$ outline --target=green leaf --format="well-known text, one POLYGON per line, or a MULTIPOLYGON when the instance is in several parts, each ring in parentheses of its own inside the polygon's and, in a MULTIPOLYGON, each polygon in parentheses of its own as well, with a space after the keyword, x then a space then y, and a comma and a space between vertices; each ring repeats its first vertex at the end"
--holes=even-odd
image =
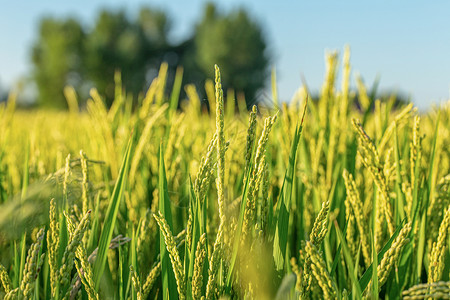
POLYGON ((374 235, 373 231, 371 235, 372 253, 372 283, 373 281, 372 298, 373 296, 375 300, 377 300, 379 295, 378 290, 378 276, 377 272, 378 264, 378 259, 376 251, 376 247, 374 239, 374 235))
POLYGON ((273 247, 273 255, 275 266, 277 271, 282 271, 285 267, 287 263, 286 256, 288 240, 289 220, 289 214, 291 203, 292 192, 296 161, 297 151, 303 127, 303 122, 306 110, 306 101, 300 125, 297 124, 292 144, 289 159, 289 164, 285 174, 284 181, 278 202, 277 209, 275 216, 275 231, 273 247))
MULTIPOLYGON (((383 248, 379 251, 377 256, 377 260, 380 261, 385 253, 390 247, 393 242, 398 235, 402 227, 403 226, 398 226, 391 237, 390 238, 386 243, 383 248)), ((373 264, 371 264, 364 273, 362 277, 360 278, 359 283, 361 290, 365 290, 365 289, 370 281, 372 274, 373 264)))
POLYGON ((376 229, 376 224, 377 222, 376 217, 376 213, 379 205, 378 200, 376 189, 376 187, 374 187, 374 195, 372 203, 372 229, 370 232, 371 241, 372 249, 372 283, 373 281, 372 290, 372 296, 377 300, 379 295, 378 292, 378 275, 377 271, 378 265, 378 260, 379 260, 377 256, 375 239, 376 229))
MULTIPOLYGON (((428 191, 430 198, 431 199, 432 199, 434 192, 435 188, 437 171, 436 161, 436 154, 438 150, 437 148, 439 135, 439 127, 441 111, 439 108, 438 114, 436 120, 435 128, 432 145, 432 150, 429 164, 430 168, 429 167, 428 182, 428 191)), ((416 165, 415 175, 416 177, 416 182, 418 182, 418 170, 420 165, 418 162, 416 165)))
MULTIPOLYGON (((354 288, 356 292, 356 297, 357 299, 361 299, 361 289, 360 284, 357 280, 355 274, 355 269, 354 264, 352 260, 352 256, 343 236, 343 235, 338 225, 336 220, 335 219, 334 223, 337 235, 340 242, 348 270, 348 273, 352 282, 354 288)), ((351 299, 350 296, 349 299, 351 299)))
POLYGON ((20 264, 19 275, 19 279, 18 281, 19 285, 22 281, 24 273, 23 275, 23 273, 26 260, 27 253, 26 248, 26 232, 24 232, 22 236, 22 240, 20 245, 21 247, 20 264))
POLYGON ((133 137, 131 136, 129 140, 118 176, 108 207, 105 217, 105 219, 99 241, 97 257, 94 264, 94 277, 95 289, 98 290, 101 277, 104 271, 107 257, 107 253, 112 236, 120 204, 126 184, 129 167, 133 137))
MULTIPOLYGON (((186 243, 185 254, 185 266, 187 277, 187 292, 186 299, 192 299, 192 279, 194 271, 195 254, 200 236, 205 232, 204 226, 202 226, 203 215, 201 201, 197 198, 193 188, 192 182, 190 179, 190 202, 192 213, 192 244, 189 250, 186 243)), ((206 290, 206 285, 205 287, 206 280, 203 280, 202 290, 206 290)), ((207 278, 207 275, 204 275, 204 278, 207 278)), ((207 259, 204 263, 207 264, 207 259)), ((203 206, 207 206, 204 203, 203 206)))
POLYGON ((402 190, 401 191, 402 179, 401 174, 402 174, 399 148, 398 135, 397 126, 395 126, 394 133, 394 155, 396 167, 396 177, 395 186, 397 198, 397 207, 396 211, 398 212, 398 216, 401 220, 405 218, 404 203, 404 196, 402 190))
POLYGON ((98 236, 99 220, 99 212, 100 204, 99 206, 100 200, 100 193, 98 193, 96 197, 95 206, 92 221, 91 229, 88 241, 87 247, 88 253, 91 253, 95 248, 96 241, 98 240, 98 236))
MULTIPOLYGON (((129 262, 128 264, 133 266, 134 270, 139 274, 139 267, 137 263, 136 243, 136 240, 137 234, 135 231, 134 225, 132 228, 132 234, 131 232, 132 239, 130 245, 129 262)), ((131 297, 132 295, 132 300, 136 300, 137 298, 137 292, 139 292, 134 289, 133 285, 131 297)), ((131 277, 131 273, 127 267, 128 278, 129 277, 131 277)))
POLYGON ((179 99, 182 82, 183 76, 183 67, 179 66, 177 68, 175 77, 172 91, 171 96, 169 110, 170 114, 172 114, 177 110, 178 106, 179 99))
MULTIPOLYGON (((339 243, 332 265, 330 269, 330 274, 334 274, 334 271, 335 273, 337 267, 340 260, 340 253, 342 249, 342 245, 343 244, 339 243)), ((348 224, 348 222, 346 222, 344 228, 342 232, 342 235, 345 236, 347 230, 348 224)))
POLYGON ((254 168, 250 167, 247 174, 245 183, 243 193, 238 223, 236 230, 235 235, 232 252, 232 257, 231 257, 227 280, 227 290, 229 291, 231 288, 231 279, 236 261, 239 248, 240 241, 240 237, 242 230, 244 216, 247 200, 247 196, 248 186, 250 179, 250 175, 253 169, 254 168))
MULTIPOLYGON (((166 248, 164 236, 160 230, 160 251, 161 267, 162 289, 163 299, 178 299, 178 294, 176 281, 169 255, 169 254, 166 248)), ((167 222, 167 223, 173 233, 173 223, 167 184, 164 161, 163 148, 162 144, 160 144, 159 157, 159 183, 158 187, 159 189, 159 210, 167 222)))
POLYGON ((118 286, 119 300, 121 300, 125 299, 125 297, 123 289, 124 283, 123 285, 124 280, 123 279, 123 266, 124 256, 122 252, 122 246, 119 246, 118 249, 119 264, 118 271, 118 286))
MULTIPOLYGON (((67 246, 69 240, 69 236, 65 214, 60 214, 59 223, 59 246, 57 260, 57 265, 60 266, 64 252, 67 246)), ((54 298, 58 299, 60 294, 60 286, 59 282, 56 282, 56 297, 54 298)))

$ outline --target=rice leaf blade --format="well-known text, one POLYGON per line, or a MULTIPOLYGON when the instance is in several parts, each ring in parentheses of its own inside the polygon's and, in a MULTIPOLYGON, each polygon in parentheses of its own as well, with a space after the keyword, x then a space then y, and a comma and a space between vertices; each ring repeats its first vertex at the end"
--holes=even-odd
POLYGON ((107 210, 98 246, 98 251, 94 266, 94 277, 95 289, 98 290, 100 284, 100 280, 105 268, 108 248, 111 241, 114 228, 120 204, 126 185, 133 141, 133 136, 130 136, 119 173, 107 210))
MULTIPOLYGON (((160 253, 161 267, 162 291, 163 299, 178 299, 177 285, 171 261, 169 255, 169 253, 166 248, 164 236, 160 230, 160 253)), ((165 167, 164 162, 164 152, 162 144, 160 144, 159 157, 159 182, 158 186, 159 190, 159 210, 167 222, 172 232, 173 232, 173 223, 171 207, 168 191, 165 167)))

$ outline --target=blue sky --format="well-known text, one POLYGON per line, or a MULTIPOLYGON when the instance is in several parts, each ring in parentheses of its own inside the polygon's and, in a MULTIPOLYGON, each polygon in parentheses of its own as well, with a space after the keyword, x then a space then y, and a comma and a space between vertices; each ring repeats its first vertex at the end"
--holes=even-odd
MULTIPOLYGON (((323 79, 325 67, 324 54, 326 49, 342 51, 345 44, 351 45, 352 80, 357 73, 361 74, 367 84, 371 85, 378 74, 381 78, 380 89, 398 91, 410 96, 419 108, 425 109, 431 104, 449 99, 450 81, 450 2, 442 1, 372 1, 272 1, 250 0, 246 1, 230 0, 221 2, 217 1, 219 8, 227 11, 240 6, 246 7, 251 14, 264 28, 277 72, 280 97, 284 100, 289 100, 301 83, 302 73, 312 90, 319 90, 323 79)), ((188 1, 184 0, 124 1, 113 0, 103 1, 58 1, 54 0, 28 1, 17 0, 4 2, 0 11, 0 35, 2 42, 0 49, 0 87, 10 86, 21 76, 28 74, 30 70, 29 51, 37 30, 38 21, 43 15, 62 16, 77 16, 87 25, 92 24, 99 9, 103 7, 124 7, 131 13, 136 12, 144 4, 165 10, 171 18, 172 24, 171 38, 178 41, 188 34, 200 16, 205 1, 197 0, 188 1)))

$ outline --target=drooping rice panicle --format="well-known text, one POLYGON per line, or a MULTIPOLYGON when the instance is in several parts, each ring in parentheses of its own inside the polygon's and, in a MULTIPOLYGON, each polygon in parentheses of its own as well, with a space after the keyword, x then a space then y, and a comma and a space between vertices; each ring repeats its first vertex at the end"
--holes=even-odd
POLYGON ((147 276, 142 286, 142 299, 146 299, 152 288, 157 279, 161 272, 161 263, 159 260, 158 262, 151 270, 147 276))
POLYGON ((175 240, 173 236, 170 228, 165 219, 159 210, 158 215, 155 214, 153 215, 158 224, 159 227, 164 237, 165 242, 167 251, 169 252, 169 256, 172 263, 173 269, 177 283, 178 292, 180 300, 185 298, 185 278, 184 269, 177 249, 175 240))
POLYGON ((137 296, 137 300, 142 300, 144 299, 142 293, 142 287, 139 276, 132 266, 130 266, 130 270, 133 286, 136 292, 137 296))
POLYGON ((439 228, 444 218, 446 210, 445 208, 450 204, 450 174, 440 179, 437 185, 436 192, 434 199, 428 206, 427 215, 428 222, 427 226, 429 229, 427 236, 427 245, 431 250, 434 242, 437 238, 439 234, 439 228))
POLYGON ((20 292, 25 299, 30 299, 33 293, 35 285, 35 280, 36 280, 43 262, 45 253, 39 256, 39 254, 42 244, 44 238, 45 232, 44 228, 41 228, 36 236, 36 242, 32 244, 28 251, 26 262, 24 268, 23 276, 22 280, 20 284, 20 292))
MULTIPOLYGON (((411 223, 408 223, 401 229, 398 235, 384 255, 377 268, 378 278, 378 289, 380 290, 383 285, 385 284, 387 279, 395 264, 398 260, 400 255, 403 248, 409 241, 407 237, 411 229, 411 223)), ((372 289, 373 282, 371 281, 368 285, 366 289, 366 295, 370 293, 372 289)))
POLYGON ((258 145, 256 151, 253 169, 253 171, 250 178, 247 195, 247 200, 244 215, 242 234, 242 241, 245 241, 247 236, 250 232, 251 227, 253 226, 253 222, 256 215, 256 204, 257 198, 261 184, 261 182, 264 172, 266 146, 267 144, 270 132, 277 118, 277 113, 274 116, 266 118, 264 122, 264 127, 260 137, 258 141, 258 145))
POLYGON ((83 284, 88 295, 88 299, 90 300, 94 300, 99 299, 98 296, 97 292, 95 291, 94 284, 91 274, 90 277, 86 274, 85 270, 87 270, 82 267, 82 263, 75 259, 74 263, 81 281, 83 284))
POLYGON ((392 268, 394 263, 398 260, 400 254, 403 247, 409 240, 407 237, 411 229, 411 224, 409 223, 404 226, 395 240, 389 249, 384 255, 383 258, 379 264, 377 269, 378 273, 379 287, 380 287, 385 283, 392 268))
POLYGON ((203 201, 205 194, 204 194, 211 178, 210 174, 214 163, 213 156, 212 158, 217 142, 217 135, 215 134, 211 140, 208 146, 206 154, 201 160, 200 167, 195 180, 194 185, 194 189, 196 193, 199 200, 203 201))
POLYGON ((82 241, 84 234, 89 226, 91 210, 88 210, 74 230, 70 235, 69 241, 67 246, 62 257, 61 264, 59 271, 59 278, 61 286, 64 286, 70 283, 71 273, 73 267, 75 255, 76 250, 82 241))
POLYGON ((429 259, 428 278, 428 283, 432 283, 437 282, 441 279, 444 268, 445 262, 444 255, 445 257, 445 252, 448 242, 447 240, 449 235, 450 225, 450 207, 449 205, 445 212, 443 220, 439 228, 439 232, 438 236, 437 241, 433 243, 433 246, 431 250, 429 259))
POLYGON ((76 267, 77 269, 78 275, 83 283, 89 298, 89 300, 98 299, 98 294, 95 288, 95 284, 93 278, 93 273, 91 264, 89 263, 87 254, 85 249, 83 245, 79 245, 76 251, 76 256, 79 261, 75 260, 76 267))
POLYGON ((5 267, 1 264, 0 265, 0 280, 2 284, 4 290, 7 295, 10 292, 12 288, 12 284, 9 276, 5 267))
POLYGON ((203 284, 203 267, 205 260, 206 256, 206 252, 205 248, 206 244, 206 235, 204 232, 200 238, 198 242, 197 247, 195 254, 194 270, 192 278, 192 298, 197 300, 201 299, 202 288, 203 284))
POLYGON ((353 126, 358 135, 361 147, 358 150, 363 163, 370 172, 376 185, 377 185, 382 201, 380 206, 384 214, 386 219, 389 232, 391 236, 394 232, 394 226, 393 211, 390 199, 388 187, 384 174, 382 171, 383 166, 381 164, 378 152, 375 146, 370 138, 364 130, 358 120, 352 119, 353 126))
POLYGON ((219 231, 217 234, 216 240, 214 244, 213 249, 209 263, 208 278, 206 290, 206 299, 213 299, 217 293, 216 286, 217 282, 216 282, 219 269, 220 265, 220 259, 223 252, 223 246, 224 245, 220 244, 223 238, 223 231, 219 231))
POLYGON ((58 279, 58 257, 59 243, 60 245, 59 238, 59 226, 58 217, 55 199, 53 197, 50 201, 50 205, 49 216, 50 224, 49 229, 47 233, 47 241, 48 257, 50 273, 50 278, 51 294, 55 297, 56 290, 56 286, 58 279))
MULTIPOLYGON (((63 213, 65 217, 67 225, 67 230, 70 236, 75 230, 76 226, 76 222, 74 214, 69 214, 64 211, 63 212, 63 213)), ((74 206, 73 208, 75 212, 77 206, 74 206)))
POLYGON ((366 220, 364 218, 362 207, 362 203, 354 180, 352 175, 344 168, 343 175, 346 189, 347 193, 347 198, 351 204, 354 215, 356 220, 356 224, 359 232, 359 237, 361 242, 361 246, 364 260, 366 266, 369 266, 371 261, 371 249, 367 235, 369 231, 368 229, 366 220))
POLYGON ((330 205, 329 201, 325 201, 327 202, 322 203, 322 207, 320 211, 315 220, 310 236, 310 242, 315 245, 317 246, 321 244, 327 232, 328 226, 328 214, 330 206, 330 205))
MULTIPOLYGON (((327 225, 328 221, 329 201, 325 201, 322 205, 321 209, 315 220, 312 230, 310 234, 310 243, 314 246, 319 246, 322 242, 327 232, 328 227, 327 225)), ((306 255, 304 260, 303 269, 303 273, 301 283, 301 288, 300 290, 302 297, 307 297, 311 289, 312 280, 311 267, 311 259, 310 254, 306 249, 306 255)))
POLYGON ((337 290, 336 286, 327 270, 326 264, 323 259, 320 255, 315 245, 311 242, 307 242, 305 249, 308 254, 310 258, 311 264, 311 269, 312 273, 316 279, 322 289, 325 299, 336 299, 337 290))
POLYGON ((420 284, 415 285, 408 289, 402 292, 403 299, 408 300, 431 299, 450 299, 450 282, 438 281, 440 282, 420 284))
POLYGON ((4 300, 14 300, 18 299, 19 296, 20 298, 19 289, 20 288, 16 288, 14 289, 9 291, 5 296, 4 300))
POLYGON ((63 298, 64 299, 75 299, 81 296, 81 288, 80 290, 81 284, 81 280, 78 276, 74 276, 71 281, 68 289, 63 298), (78 282, 80 282, 79 284, 78 286, 78 282))

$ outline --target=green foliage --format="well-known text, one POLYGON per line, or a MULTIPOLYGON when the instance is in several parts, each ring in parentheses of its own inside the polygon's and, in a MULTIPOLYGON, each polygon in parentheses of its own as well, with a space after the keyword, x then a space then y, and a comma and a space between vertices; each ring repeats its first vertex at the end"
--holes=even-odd
POLYGON ((266 40, 259 24, 251 19, 250 15, 243 9, 236 10, 228 14, 223 14, 216 8, 214 4, 210 3, 206 5, 202 21, 197 25, 194 38, 196 50, 195 59, 199 67, 209 77, 213 77, 210 66, 216 63, 221 66, 222 77, 225 84, 223 89, 233 88, 239 92, 244 92, 247 100, 248 108, 252 103, 257 91, 264 86, 268 73, 268 68, 269 57, 266 48, 266 40))
POLYGON ((162 61, 164 52, 168 51, 166 37, 168 30, 168 23, 165 14, 159 11, 142 8, 137 20, 129 19, 124 11, 115 11, 105 10, 100 13, 93 28, 87 35, 85 43, 86 53, 86 66, 87 76, 100 91, 105 94, 109 106, 114 98, 114 85, 113 80, 115 71, 119 70, 122 74, 123 83, 127 90, 136 95, 142 91, 146 80, 146 74, 150 68, 157 68, 162 61))
POLYGON ((57 108, 66 108, 67 104, 62 91, 67 84, 73 86, 83 100, 87 96, 89 88, 93 86, 105 97, 106 106, 110 107, 116 95, 114 81, 116 72, 120 71, 122 84, 125 88, 124 97, 131 96, 141 99, 144 89, 157 74, 157 70, 162 62, 168 62, 170 74, 168 82, 176 81, 175 88, 181 84, 181 77, 172 75, 178 65, 186 68, 184 82, 200 83, 214 75, 210 71, 210 66, 218 63, 223 66, 223 75, 226 89, 233 88, 239 92, 244 92, 249 101, 253 101, 256 91, 264 86, 267 74, 268 54, 266 50, 266 43, 260 26, 252 20, 245 10, 241 9, 226 15, 217 13, 212 3, 205 7, 205 18, 195 27, 193 35, 178 43, 169 43, 168 38, 170 27, 169 19, 165 12, 147 7, 142 7, 136 17, 132 17, 123 9, 116 10, 106 9, 99 12, 92 26, 84 26, 75 18, 63 19, 44 18, 40 22, 38 35, 34 43, 32 52, 33 78, 38 90, 38 99, 40 104, 57 108))
POLYGON ((99 240, 98 252, 96 262, 94 266, 94 280, 96 289, 98 289, 101 277, 104 271, 109 245, 110 245, 120 204, 126 187, 128 173, 133 139, 131 137, 125 152, 124 156, 117 180, 107 208, 106 214, 101 234, 99 240))
POLYGON ((209 104, 216 108, 209 113, 199 112, 200 96, 189 85, 190 103, 181 103, 182 111, 174 109, 180 101, 182 74, 180 70, 173 85, 166 81, 168 65, 164 63, 141 104, 134 108, 126 101, 120 78, 115 77, 115 99, 109 110, 96 90, 92 90, 86 111, 57 112, 50 110, 24 111, 15 109, 13 101, 0 108, 0 184, 4 195, 0 204, 0 298, 14 299, 21 295, 29 299, 179 299, 217 299, 225 296, 234 299, 398 299, 401 294, 406 299, 441 297, 449 292, 450 162, 450 102, 423 114, 418 114, 411 104, 396 109, 392 104, 366 98, 356 107, 348 90, 350 69, 346 52, 342 90, 336 91, 337 53, 327 56, 327 74, 320 98, 312 102, 304 87, 290 104, 284 104, 277 113, 260 105, 249 114, 244 108, 239 114, 228 113, 236 106, 224 101, 221 73, 216 65, 216 89, 208 83, 209 104), (167 86, 171 91, 170 95, 162 91, 167 86))
POLYGON ((39 35, 33 46, 31 57, 34 69, 33 73, 33 77, 36 83, 38 91, 38 103, 44 106, 51 107, 62 108, 67 106, 63 93, 63 88, 67 85, 71 85, 77 88, 81 88, 83 72, 83 59, 84 54, 83 43, 85 37, 85 33, 80 23, 73 18, 65 19, 44 18, 40 21, 39 30, 39 35))

